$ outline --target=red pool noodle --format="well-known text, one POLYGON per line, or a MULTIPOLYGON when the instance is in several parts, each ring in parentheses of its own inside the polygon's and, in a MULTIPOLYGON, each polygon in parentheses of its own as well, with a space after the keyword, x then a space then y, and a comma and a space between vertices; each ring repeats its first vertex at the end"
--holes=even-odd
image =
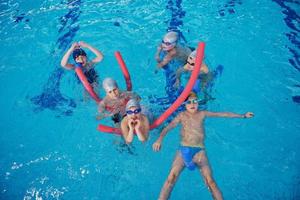
MULTIPOLYGON (((197 52, 196 56, 195 67, 187 84, 185 88, 181 94, 171 106, 157 119, 150 126, 150 130, 155 128, 165 121, 184 101, 187 97, 192 89, 198 77, 198 76, 201 66, 204 54, 205 43, 201 41, 198 45, 197 52)), ((98 130, 102 132, 113 133, 119 135, 121 135, 121 131, 120 129, 102 125, 101 124, 98 126, 98 130)))
POLYGON ((94 99, 98 104, 101 100, 98 96, 94 91, 92 87, 89 83, 81 68, 79 67, 75 67, 75 71, 80 80, 85 88, 93 99, 94 99))
POLYGON ((132 89, 132 85, 130 75, 123 59, 119 51, 117 51, 116 53, 115 51, 115 56, 119 64, 121 69, 126 82, 127 90, 127 91, 131 91, 132 89))
POLYGON ((114 128, 112 127, 99 124, 97 129, 102 132, 104 132, 112 134, 122 135, 121 131, 122 130, 118 128, 114 128))

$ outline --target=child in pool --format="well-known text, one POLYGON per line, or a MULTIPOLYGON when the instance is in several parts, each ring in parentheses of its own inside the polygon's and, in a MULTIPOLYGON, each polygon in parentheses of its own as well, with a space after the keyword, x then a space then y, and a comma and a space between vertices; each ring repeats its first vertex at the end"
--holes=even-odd
MULTIPOLYGON (((198 78, 193 88, 193 91, 196 93, 203 91, 205 96, 207 96, 205 89, 207 84, 212 80, 212 75, 207 66, 205 62, 202 62, 199 73, 198 78)), ((176 78, 175 87, 178 88, 179 88, 181 80, 181 77, 183 73, 191 73, 194 69, 196 58, 196 50, 194 50, 188 57, 185 65, 177 70, 176 74, 176 78)))
POLYGON ((189 95, 185 104, 186 111, 181 112, 175 117, 171 123, 162 130, 160 136, 153 145, 153 150, 158 152, 161 148, 161 144, 163 139, 169 130, 170 130, 180 123, 182 125, 181 132, 181 145, 178 150, 174 159, 173 164, 168 177, 163 186, 160 193, 159 199, 164 200, 168 199, 173 188, 182 170, 186 167, 191 170, 193 170, 197 167, 200 171, 214 199, 220 200, 223 199, 221 192, 217 186, 212 176, 211 168, 210 168, 207 156, 205 152, 204 143, 204 137, 205 135, 203 122, 206 117, 219 117, 242 118, 250 118, 254 116, 253 112, 248 112, 244 114, 238 114, 227 112, 218 112, 202 111, 198 111, 198 101, 196 93, 191 92, 189 95))
POLYGON ((142 109, 139 103, 136 99, 130 99, 126 105, 126 115, 123 119, 121 123, 121 129, 123 137, 126 143, 129 144, 133 141, 134 131, 140 141, 144 142, 148 139, 149 127, 149 121, 147 116, 141 112, 143 110, 142 109))
POLYGON ((98 50, 90 45, 82 41, 78 42, 77 44, 77 42, 73 43, 63 57, 61 61, 61 66, 66 69, 70 70, 74 69, 77 65, 81 66, 84 73, 88 81, 94 89, 96 89, 98 85, 98 75, 94 69, 95 65, 96 64, 102 61, 103 57, 102 53, 98 50), (87 55, 85 51, 81 48, 86 48, 93 52, 96 56, 95 58, 90 61, 88 61, 87 55), (68 62, 69 58, 70 58, 71 54, 76 64, 72 64, 68 62))
POLYGON ((175 59, 183 63, 185 63, 189 54, 191 53, 191 49, 187 47, 180 45, 178 42, 179 36, 178 38, 178 33, 173 31, 169 31, 171 32, 166 33, 163 39, 161 44, 157 47, 157 51, 155 55, 155 58, 157 62, 157 66, 158 68, 162 68, 168 64, 171 60, 175 59), (162 52, 164 55, 162 59, 161 57, 162 52))
POLYGON ((121 91, 118 86, 115 80, 111 78, 105 78, 103 81, 102 86, 106 93, 106 95, 103 99, 99 104, 98 106, 98 110, 99 114, 97 115, 97 119, 102 119, 102 118, 110 116, 117 127, 118 127, 123 117, 125 116, 126 112, 126 106, 127 102, 131 99, 135 99, 139 102, 140 98, 136 93, 129 91, 121 91))

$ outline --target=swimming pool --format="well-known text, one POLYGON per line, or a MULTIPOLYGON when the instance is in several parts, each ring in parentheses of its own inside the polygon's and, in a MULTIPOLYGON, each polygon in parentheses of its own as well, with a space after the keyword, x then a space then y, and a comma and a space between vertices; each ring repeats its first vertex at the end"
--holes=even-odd
MULTIPOLYGON (((211 95, 216 99, 207 103, 207 108, 212 111, 255 112, 255 117, 249 120, 233 119, 207 119, 206 124, 206 148, 215 179, 226 199, 300 199, 299 152, 300 103, 299 18, 299 4, 295 1, 266 1, 248 2, 240 0, 196 2, 175 0, 161 1, 97 1, 93 0, 55 1, 17 1, 12 0, 1 3, 0 30, 2 43, 0 73, 1 87, 1 122, 0 199, 157 199, 162 185, 167 176, 179 142, 179 128, 174 129, 165 138, 162 151, 155 154, 150 147, 158 136, 158 130, 152 131, 150 141, 143 146, 136 141, 132 150, 118 145, 120 138, 95 131, 99 122, 95 120, 96 106, 94 101, 82 101, 82 86, 78 84, 72 72, 62 70, 59 65, 62 55, 72 42, 80 40, 87 41, 102 51, 105 57, 102 63, 96 65, 101 79, 111 75, 120 82, 121 87, 125 89, 123 78, 113 54, 116 50, 120 50, 131 73, 134 90, 142 96, 144 104, 154 107, 161 108, 149 102, 149 96, 165 97, 165 78, 163 72, 154 74, 155 63, 154 56, 157 44, 168 28, 178 28, 189 46, 196 46, 199 41, 206 42, 205 55, 211 70, 222 64, 224 70, 215 80, 211 95)), ((174 188, 171 199, 212 199, 198 171, 192 172, 185 170, 174 188)), ((101 89, 100 96, 105 95, 101 89)), ((111 123, 105 120, 101 123, 111 123)))

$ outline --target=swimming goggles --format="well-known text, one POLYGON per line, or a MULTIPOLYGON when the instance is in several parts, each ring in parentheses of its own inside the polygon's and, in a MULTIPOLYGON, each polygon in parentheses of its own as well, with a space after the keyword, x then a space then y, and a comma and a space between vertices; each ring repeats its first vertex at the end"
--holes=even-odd
POLYGON ((192 66, 195 66, 195 63, 190 63, 188 60, 187 63, 192 66))
POLYGON ((194 99, 192 100, 188 100, 183 103, 187 104, 196 104, 200 101, 198 99, 194 99))
POLYGON ((139 109, 132 110, 128 110, 127 109, 126 114, 131 115, 133 114, 137 114, 141 112, 141 108, 137 108, 139 109))
POLYGON ((162 43, 166 45, 167 46, 169 46, 176 43, 176 41, 174 42, 166 42, 163 40, 162 39, 162 43))

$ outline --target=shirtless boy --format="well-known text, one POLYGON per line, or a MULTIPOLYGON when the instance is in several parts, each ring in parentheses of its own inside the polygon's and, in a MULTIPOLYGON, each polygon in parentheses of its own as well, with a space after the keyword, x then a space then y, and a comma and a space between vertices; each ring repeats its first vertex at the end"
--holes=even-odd
POLYGON ((193 170, 197 167, 200 171, 203 177, 206 184, 211 192, 214 199, 219 200, 223 199, 221 192, 218 187, 212 176, 211 169, 205 152, 204 141, 204 135, 205 137, 203 121, 207 117, 218 117, 241 118, 250 118, 254 116, 253 112, 248 112, 244 114, 237 114, 229 112, 220 112, 198 111, 198 106, 197 95, 191 91, 185 104, 186 111, 179 113, 170 124, 163 129, 157 141, 153 145, 153 150, 158 152, 161 148, 161 144, 164 137, 167 133, 170 130, 180 123, 182 125, 181 132, 181 143, 174 160, 169 175, 162 188, 160 194, 159 199, 162 200, 168 199, 173 188, 182 170, 186 167, 191 170, 193 170))

